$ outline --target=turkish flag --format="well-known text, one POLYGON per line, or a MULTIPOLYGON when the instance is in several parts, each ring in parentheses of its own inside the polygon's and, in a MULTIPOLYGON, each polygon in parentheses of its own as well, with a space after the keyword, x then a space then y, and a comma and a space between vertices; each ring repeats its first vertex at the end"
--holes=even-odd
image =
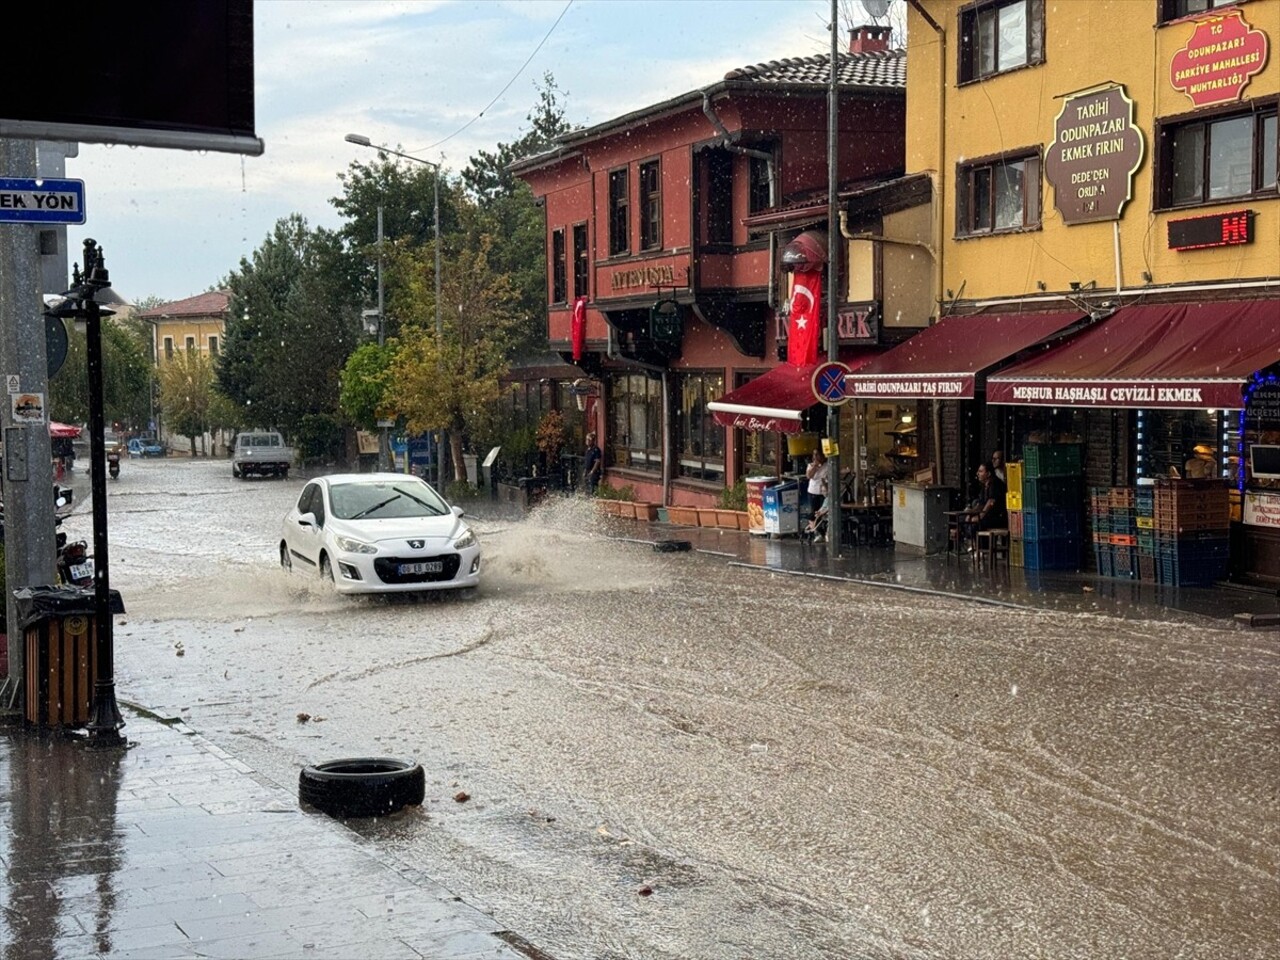
POLYGON ((818 353, 822 276, 821 272, 795 272, 790 307, 787 348, 787 362, 797 367, 817 363, 818 353))
POLYGON ((585 348, 586 336, 586 309, 587 297, 578 297, 574 304, 571 322, 571 333, 572 359, 576 362, 581 360, 585 348))

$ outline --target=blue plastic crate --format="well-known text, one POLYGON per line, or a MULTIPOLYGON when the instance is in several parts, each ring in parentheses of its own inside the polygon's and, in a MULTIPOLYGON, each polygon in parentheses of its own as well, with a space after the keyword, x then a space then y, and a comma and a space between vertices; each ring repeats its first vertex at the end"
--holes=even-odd
POLYGON ((1102 577, 1110 577, 1114 576, 1114 556, 1111 547, 1103 545, 1095 545, 1095 558, 1098 574, 1102 577))
POLYGON ((1078 538, 1053 538, 1035 541, 1025 540, 1024 565, 1027 570, 1080 570, 1082 540, 1078 538))
MULTIPOLYGON (((1023 515, 1024 540, 1049 539, 1067 537, 1080 538, 1083 527, 1083 516, 1080 512, 1052 507, 1047 507, 1036 510, 1024 510, 1023 515)), ((1099 527, 1095 525, 1095 532, 1101 532, 1099 527)), ((1110 532, 1110 525, 1107 521, 1107 532, 1110 532)))

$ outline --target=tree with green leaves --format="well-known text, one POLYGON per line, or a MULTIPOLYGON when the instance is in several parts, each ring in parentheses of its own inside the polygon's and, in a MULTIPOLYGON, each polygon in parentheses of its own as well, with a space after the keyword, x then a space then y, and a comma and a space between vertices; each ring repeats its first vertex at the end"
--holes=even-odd
MULTIPOLYGON (((103 409, 106 422, 137 426, 146 423, 149 415, 151 374, 148 342, 140 332, 112 318, 105 318, 100 323, 103 363, 103 409)), ((86 334, 75 330, 72 322, 64 320, 68 335, 68 355, 61 369, 50 381, 50 417, 66 423, 85 423, 90 418, 86 334)))
POLYGON ((395 346, 366 343, 357 348, 348 359, 340 375, 340 409, 356 427, 366 430, 375 430, 379 414, 387 409, 387 395, 388 372, 395 354, 395 346))
POLYGON ((296 214, 280 220, 261 246, 224 283, 231 293, 223 350, 216 369, 220 390, 243 410, 247 426, 274 428, 292 436, 309 415, 334 415, 338 408, 340 370, 359 341, 360 267, 336 232, 309 228, 304 218, 296 214))
POLYGON ((215 372, 213 362, 198 350, 181 350, 160 367, 160 398, 161 408, 169 431, 188 438, 192 457, 198 456, 197 438, 203 441, 205 432, 209 429, 215 393, 215 372))
POLYGON ((480 235, 502 238, 489 255, 492 269, 508 276, 515 294, 514 309, 520 322, 512 344, 513 359, 532 356, 546 349, 546 280, 545 219, 529 186, 510 172, 511 164, 547 150, 557 137, 573 129, 565 117, 562 92, 549 72, 536 87, 539 100, 527 116, 530 128, 511 143, 500 143, 493 152, 480 150, 461 173, 462 181, 475 203, 464 216, 462 225, 476 244, 480 235))
POLYGON ((437 336, 434 316, 433 273, 416 258, 404 257, 393 262, 398 288, 404 292, 405 324, 386 375, 387 399, 405 419, 410 434, 448 430, 455 481, 466 482, 462 441, 468 428, 489 415, 498 396, 500 377, 506 372, 512 344, 519 331, 513 310, 514 294, 508 277, 491 269, 489 258, 493 240, 486 235, 449 259, 442 287, 442 337, 437 336))

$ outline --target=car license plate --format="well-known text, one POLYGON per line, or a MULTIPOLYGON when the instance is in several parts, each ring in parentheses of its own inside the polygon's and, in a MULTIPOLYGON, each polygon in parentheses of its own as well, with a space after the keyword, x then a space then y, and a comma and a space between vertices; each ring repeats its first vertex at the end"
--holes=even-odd
POLYGON ((94 570, 91 561, 84 563, 71 565, 69 569, 71 577, 76 580, 81 580, 92 579, 94 575, 94 570))
POLYGON ((435 573, 439 573, 443 571, 443 561, 428 561, 426 562, 407 563, 399 565, 399 575, 405 575, 435 573))

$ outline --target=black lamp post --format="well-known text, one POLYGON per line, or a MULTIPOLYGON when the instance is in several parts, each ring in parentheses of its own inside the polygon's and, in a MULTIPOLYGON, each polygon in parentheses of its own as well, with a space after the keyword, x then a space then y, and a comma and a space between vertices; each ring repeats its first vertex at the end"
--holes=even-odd
POLYGON ((66 300, 55 309, 56 315, 84 320, 86 327, 90 445, 90 464, 94 542, 96 644, 93 695, 87 728, 91 742, 106 746, 118 745, 124 741, 119 732, 124 724, 115 696, 113 626, 110 597, 107 524, 102 349, 100 323, 102 317, 115 314, 97 301, 111 286, 102 251, 93 238, 84 240, 84 271, 73 270, 71 289, 65 294, 66 300))

